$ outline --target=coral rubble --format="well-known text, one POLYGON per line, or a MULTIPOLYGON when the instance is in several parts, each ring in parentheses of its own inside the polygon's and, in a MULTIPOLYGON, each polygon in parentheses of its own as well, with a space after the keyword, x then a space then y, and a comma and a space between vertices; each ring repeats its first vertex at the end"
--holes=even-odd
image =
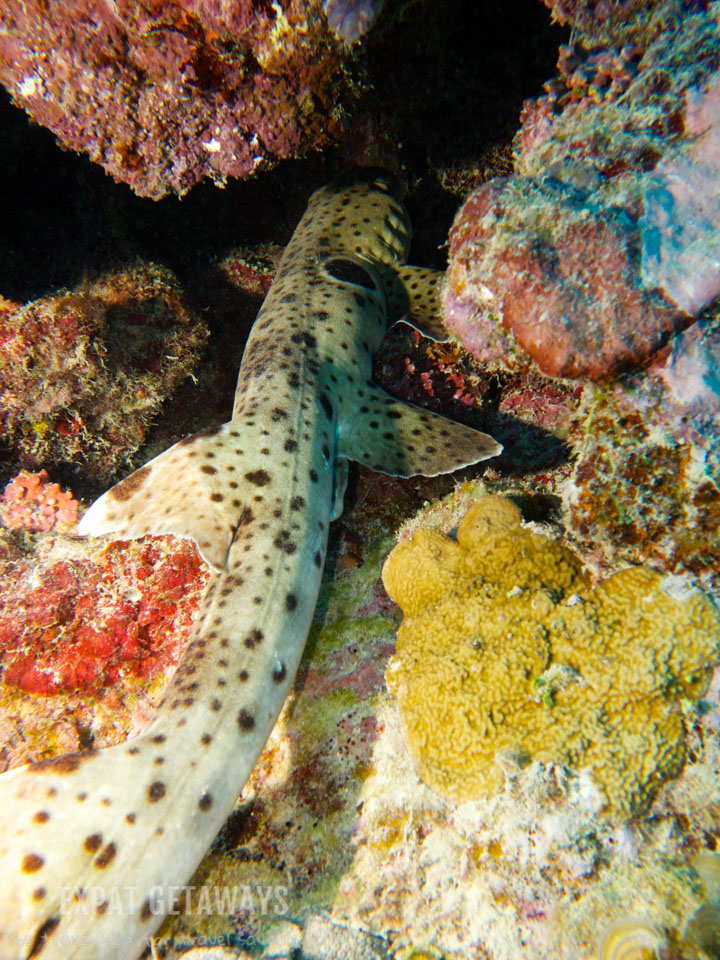
POLYGON ((203 178, 245 177, 271 162, 318 147, 342 128, 343 100, 353 89, 346 76, 343 39, 354 40, 369 26, 373 4, 335 4, 327 11, 338 38, 329 32, 321 0, 262 3, 244 0, 234 3, 113 3, 108 0, 74 0, 48 8, 42 0, 27 2, 4 2, 0 16, 0 80, 35 121, 50 128, 64 145, 87 154, 118 180, 128 183, 138 195, 158 198, 171 191, 182 195, 203 178))
POLYGON ((499 760, 506 753, 522 764, 534 759, 563 764, 577 771, 588 767, 609 812, 626 816, 646 810, 660 783, 679 774, 686 753, 679 697, 698 699, 709 684, 709 667, 720 660, 720 616, 702 592, 685 590, 646 567, 623 570, 591 589, 578 558, 564 546, 523 529, 519 510, 508 500, 488 495, 471 508, 458 528, 457 541, 423 528, 393 550, 382 571, 386 590, 402 606, 406 618, 399 632, 397 651, 387 670, 388 685, 398 700, 409 747, 424 781, 452 800, 474 799, 500 789, 505 779, 499 760))
POLYGON ((718 363, 720 356, 720 318, 716 309, 674 340, 672 349, 649 369, 603 388, 585 391, 580 414, 583 430, 576 443, 576 458, 571 474, 559 487, 568 531, 589 561, 602 570, 620 563, 649 563, 664 572, 689 576, 716 600, 720 600, 720 561, 716 535, 720 520, 720 469, 718 363))

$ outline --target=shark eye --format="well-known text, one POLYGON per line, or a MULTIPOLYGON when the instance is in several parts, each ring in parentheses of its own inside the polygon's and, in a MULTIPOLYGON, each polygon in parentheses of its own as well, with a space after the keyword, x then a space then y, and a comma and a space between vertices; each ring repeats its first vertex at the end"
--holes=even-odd
POLYGON ((372 291, 377 291, 377 286, 373 275, 356 261, 342 258, 335 258, 325 262, 325 271, 333 278, 341 282, 353 284, 372 291))

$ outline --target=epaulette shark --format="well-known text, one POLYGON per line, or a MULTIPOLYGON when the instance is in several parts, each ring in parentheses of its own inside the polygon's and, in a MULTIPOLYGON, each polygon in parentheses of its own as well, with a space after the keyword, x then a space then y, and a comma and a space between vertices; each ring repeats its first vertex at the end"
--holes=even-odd
POLYGON ((171 887, 187 883, 234 806, 270 734, 293 681, 311 623, 321 581, 330 521, 341 513, 349 459, 399 477, 443 474, 500 454, 502 447, 487 435, 390 396, 371 381, 371 363, 389 324, 403 317, 436 338, 448 339, 435 319, 439 274, 405 266, 411 230, 399 187, 392 175, 371 169, 315 191, 283 255, 275 279, 253 325, 241 362, 231 421, 183 439, 113 487, 91 506, 78 526, 80 535, 113 535, 117 539, 169 533, 194 539, 212 572, 190 640, 154 718, 144 733, 120 745, 39 761, 0 776, 0 959, 5 960, 133 960, 145 949, 172 902, 171 887))

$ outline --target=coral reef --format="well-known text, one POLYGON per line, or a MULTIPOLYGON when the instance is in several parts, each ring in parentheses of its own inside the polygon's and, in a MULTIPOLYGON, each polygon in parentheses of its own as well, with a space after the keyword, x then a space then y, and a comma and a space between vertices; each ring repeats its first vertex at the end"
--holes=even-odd
POLYGON ((163 401, 191 373, 205 345, 207 327, 187 306, 178 283, 167 268, 138 262, 123 271, 103 275, 94 281, 21 306, 4 303, 0 316, 0 425, 10 461, 28 468, 84 461, 101 484, 126 465, 144 440, 149 422, 163 401))
POLYGON ((117 180, 128 183, 138 195, 158 198, 169 192, 183 194, 205 176, 222 183, 226 177, 246 177, 277 159, 296 156, 321 145, 342 130, 343 100, 351 99, 352 84, 347 80, 342 40, 354 41, 369 25, 373 4, 339 3, 327 12, 340 39, 329 35, 320 0, 261 3, 245 0, 225 6, 210 2, 143 5, 96 0, 72 0, 48 11, 42 0, 27 2, 4 3, 0 19, 0 80, 35 121, 50 128, 64 145, 87 154, 117 180))
POLYGON ((713 230, 717 160, 716 133, 716 39, 720 8, 667 3, 637 20, 644 26, 618 47, 610 37, 597 36, 590 50, 577 40, 561 48, 558 77, 546 85, 546 95, 523 106, 522 126, 515 139, 516 175, 482 185, 466 202, 456 218, 451 237, 447 317, 452 330, 478 356, 497 351, 498 321, 549 375, 600 380, 647 361, 720 290, 713 230))
POLYGON ((115 743, 130 733, 139 731, 149 720, 190 633, 207 573, 194 544, 167 536, 123 543, 80 542, 73 535, 79 508, 72 494, 49 480, 45 471, 33 475, 24 471, 6 486, 0 507, 0 769, 45 757, 115 743))
POLYGON ((720 518, 720 443, 720 397, 718 393, 717 359, 720 355, 720 321, 717 309, 675 340, 672 351, 655 362, 647 375, 637 374, 608 388, 585 392, 580 413, 584 430, 576 445, 577 456, 571 476, 560 485, 568 529, 589 561, 605 570, 619 563, 649 562, 664 572, 688 575, 720 601, 720 568, 716 532, 720 518))
POLYGON ((45 696, 74 692, 93 693, 131 678, 151 680, 177 661, 197 610, 203 577, 203 565, 193 544, 167 537, 110 545, 98 555, 51 558, 39 563, 28 557, 2 563, 2 613, 0 617, 0 645, 2 653, 2 685, 45 696))
POLYGON ((578 558, 562 545, 522 529, 520 511, 508 500, 488 495, 471 508, 458 528, 457 541, 423 528, 393 550, 383 569, 384 586, 405 612, 395 655, 387 669, 388 688, 397 696, 408 743, 424 781, 452 800, 473 799, 499 790, 506 778, 499 759, 506 753, 525 763, 533 759, 563 764, 577 771, 587 767, 603 796, 603 805, 614 815, 630 816, 648 808, 660 783, 679 774, 685 757, 683 722, 678 697, 699 698, 709 683, 709 667, 720 659, 720 616, 701 592, 684 590, 648 568, 625 569, 591 589, 578 558))
POLYGON ((451 234, 447 324, 476 355, 486 358, 493 334, 486 335, 500 316, 503 326, 546 374, 563 377, 584 377, 600 380, 643 361, 659 349, 672 333, 692 320, 638 283, 635 250, 639 241, 638 230, 621 210, 601 212, 595 197, 563 184, 513 177, 489 182, 473 194, 456 217, 451 234), (471 300, 480 316, 471 323, 459 324, 457 304, 471 300))
POLYGON ((30 532, 47 531, 56 526, 60 528, 72 526, 77 523, 79 502, 74 499, 70 491, 63 491, 57 483, 50 482, 46 471, 42 469, 38 475, 23 471, 6 486, 0 499, 0 522, 10 529, 22 529, 30 532))
POLYGON ((425 406, 472 425, 482 401, 482 396, 486 383, 471 358, 452 342, 438 343, 422 337, 420 333, 406 324, 399 324, 384 341, 382 354, 377 357, 372 377, 390 392, 415 404, 425 406))

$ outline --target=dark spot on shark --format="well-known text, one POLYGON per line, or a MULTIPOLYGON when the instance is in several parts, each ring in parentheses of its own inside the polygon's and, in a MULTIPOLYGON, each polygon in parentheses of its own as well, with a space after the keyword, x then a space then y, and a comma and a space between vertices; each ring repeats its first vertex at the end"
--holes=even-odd
POLYGON ((205 792, 201 796, 198 802, 198 806, 201 811, 205 812, 209 810, 213 803, 213 798, 209 793, 205 792))
POLYGON ((244 708, 240 710, 238 717, 238 724, 242 731, 249 731, 253 729, 255 725, 255 719, 252 713, 244 708))
POLYGON ((60 923, 60 916, 53 916, 48 919, 38 928, 36 932, 29 950, 26 956, 27 960, 32 960, 39 955, 45 946, 47 940, 53 935, 60 923))
POLYGON ((114 843, 110 842, 103 849, 96 858, 93 865, 99 869, 105 869, 112 861, 116 855, 116 847, 114 843))
POLYGON ((248 649, 253 649, 261 643, 264 638, 263 631, 258 628, 255 628, 246 636, 243 642, 248 649))
POLYGON ((88 751, 81 753, 72 753, 61 756, 38 761, 28 765, 28 770, 33 773, 51 770, 56 773, 65 774, 75 772, 85 760, 90 758, 94 755, 96 751, 88 751))
POLYGON ((102 846, 102 836, 100 833, 97 833, 86 836, 83 845, 85 850, 89 853, 95 853, 102 846))
POLYGON ((332 419, 334 411, 333 406, 330 400, 327 395, 322 391, 319 396, 319 400, 322 407, 328 420, 332 419))
POLYGON ((146 465, 133 473, 129 476, 111 488, 108 495, 119 502, 124 502, 130 499, 144 484, 152 471, 150 466, 146 465))
POLYGON ((204 464, 206 465, 201 466, 200 470, 204 473, 210 475, 217 473, 217 469, 210 465, 204 464))
MULTIPOLYGON (((149 802, 156 803, 164 797, 166 792, 166 787, 164 783, 158 780, 153 782, 148 789, 147 793, 149 802)), ((192 698, 190 698, 191 702, 192 704, 192 698)))
POLYGON ((271 477, 265 470, 261 469, 245 473, 245 476, 250 482, 258 486, 264 486, 271 482, 271 477))
POLYGON ((25 873, 34 873, 41 869, 45 862, 43 858, 35 852, 24 856, 22 862, 22 871, 25 873))
POLYGON ((288 593, 286 596, 285 603, 286 609, 291 612, 295 610, 297 606, 297 596, 293 593, 288 593))
POLYGON ((284 449, 288 452, 294 452, 297 448, 297 442, 293 439, 287 439, 284 444, 284 449))
POLYGON ((247 670, 244 669, 240 671, 238 675, 238 679, 242 682, 246 682, 249 678, 249 674, 247 670))
POLYGON ((283 663, 277 662, 273 668, 272 674, 272 678, 277 684, 283 681, 286 675, 286 668, 283 663))
POLYGON ((290 503, 290 508, 294 511, 298 511, 304 508, 305 504, 305 499, 301 496, 295 496, 290 503))

